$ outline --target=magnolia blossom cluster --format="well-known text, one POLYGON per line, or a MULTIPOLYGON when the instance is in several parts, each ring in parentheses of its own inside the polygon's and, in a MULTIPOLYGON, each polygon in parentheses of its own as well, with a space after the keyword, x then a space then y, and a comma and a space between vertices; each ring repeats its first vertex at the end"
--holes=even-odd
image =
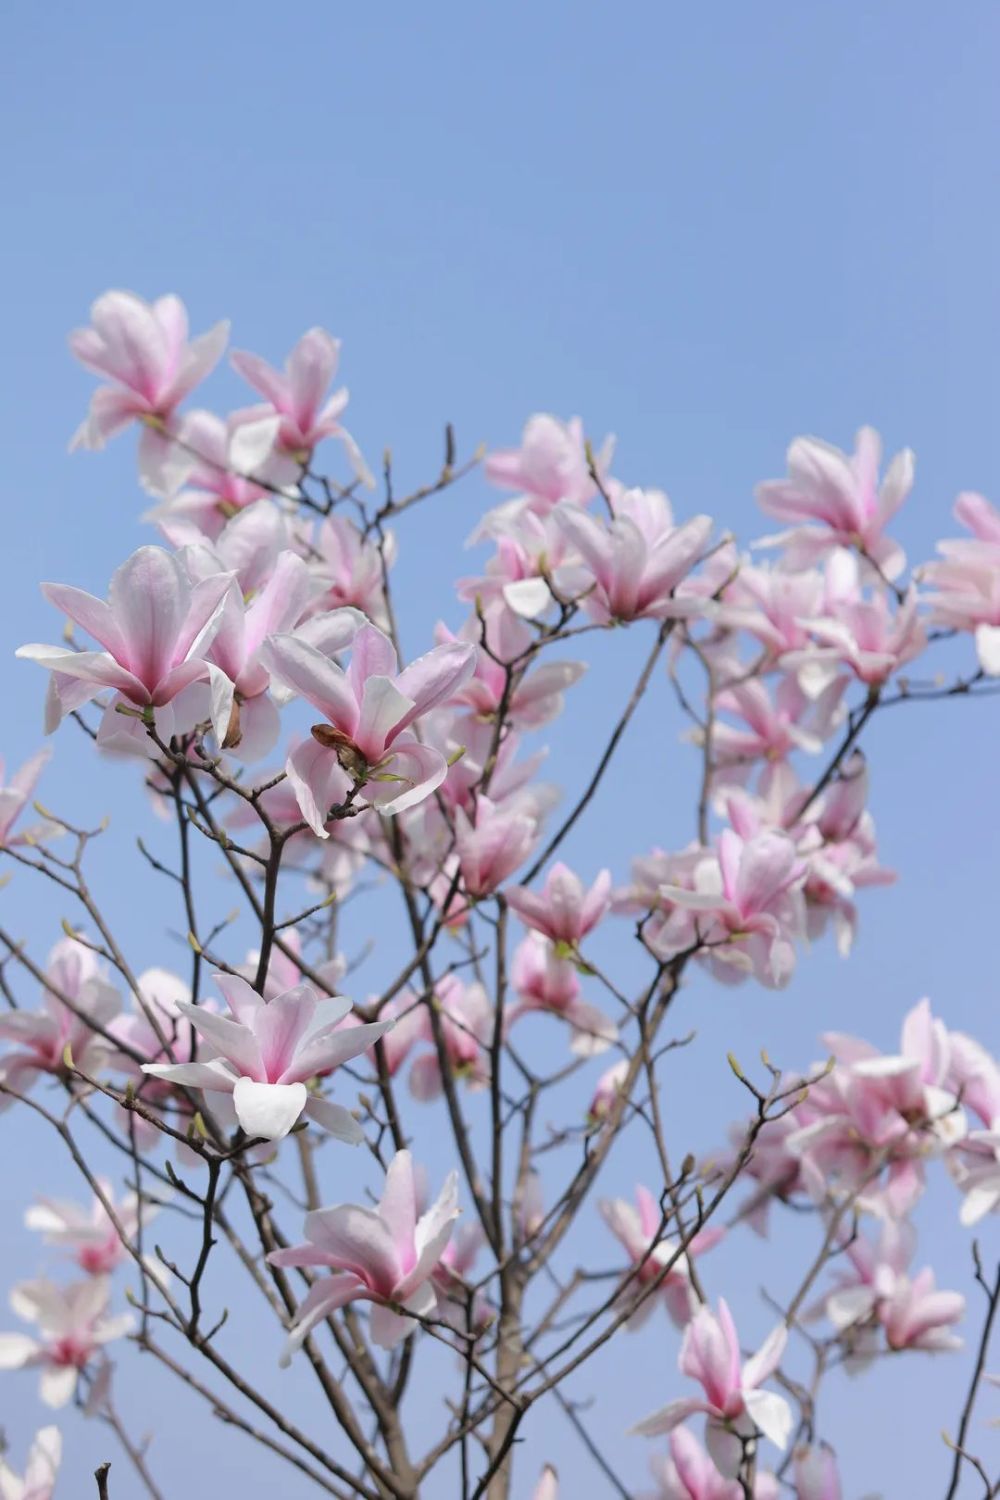
MULTIPOLYGON (((107 292, 70 342, 74 355, 101 380, 73 445, 94 450, 132 426, 155 537, 118 565, 102 599, 71 583, 43 583, 44 598, 68 624, 58 644, 22 644, 17 655, 46 669, 45 732, 78 719, 103 754, 130 758, 159 813, 180 818, 192 981, 158 967, 131 972, 91 906, 89 929, 69 930, 32 978, 35 1000, 0 1013, 0 1109, 68 1096, 122 1136, 133 1170, 123 1197, 99 1174, 88 1205, 41 1197, 25 1222, 74 1268, 75 1281, 22 1281, 10 1305, 37 1332, 0 1334, 0 1369, 39 1368, 43 1402, 109 1412, 109 1341, 149 1336, 135 1313, 112 1312, 113 1279, 131 1267, 199 1349, 202 1274, 220 1233, 234 1243, 227 1193, 243 1193, 261 1244, 240 1256, 285 1322, 284 1364, 304 1347, 315 1367, 331 1330, 386 1432, 417 1336, 443 1339, 478 1376, 495 1351, 496 1381, 530 1379, 532 1340, 510 1357, 527 1287, 578 1212, 593 1223, 587 1192, 613 1137, 637 1116, 660 1123, 636 1090, 653 1087, 653 1038, 642 1031, 654 1001, 671 1002, 690 961, 727 985, 787 986, 804 951, 830 932, 842 956, 852 950, 862 892, 896 878, 881 861, 860 734, 880 705, 910 696, 909 666, 942 637, 971 638, 959 692, 1000 674, 1000 514, 981 495, 961 494, 954 514, 968 533, 910 572, 891 527, 915 483, 908 449, 884 466, 878 434, 864 427, 850 454, 809 436, 791 443, 786 476, 758 486, 759 507, 786 528, 744 552, 706 516, 676 514, 665 493, 616 478, 614 440, 593 446, 579 421, 532 416, 517 447, 486 456, 485 478, 505 493, 469 538, 485 552, 412 659, 401 654, 391 584, 400 549, 389 523, 455 478, 451 439, 440 482, 401 501, 367 502, 375 480, 343 420, 349 393, 334 388, 340 344, 320 327, 305 332, 280 368, 247 351, 229 356, 253 403, 222 415, 188 403, 225 352, 227 324, 192 338, 181 301, 107 292), (588 665, 574 653, 593 632, 639 635, 654 649, 637 689, 677 701, 698 810, 690 844, 648 849, 626 871, 567 864, 561 846, 595 792, 635 707, 628 707, 581 802, 557 820, 561 790, 540 777, 546 750, 532 739, 560 716, 588 665), (389 988, 351 1004, 353 916, 367 889, 397 882, 415 953, 389 988), (254 951, 225 952, 224 924, 199 937, 187 867, 196 834, 220 853, 260 932, 254 951), (417 1125, 431 1104, 452 1130, 458 1163, 432 1201, 394 1090, 404 1074, 417 1125), (369 1202, 322 1202, 312 1154, 332 1166, 347 1143, 369 1152, 380 1187, 369 1202), (204 1215, 203 1255, 189 1275, 151 1252, 145 1229, 155 1212, 204 1215), (272 1180, 298 1161, 307 1184, 301 1242, 275 1229, 272 1180), (635 1004, 603 970, 611 941, 636 943, 655 979, 635 1004), (587 1153, 563 1198, 546 1203, 545 1154, 582 1139, 587 1153), (578 1089, 575 1118, 535 1139, 543 1091, 564 1079, 578 1089), (489 1105, 491 1146, 478 1164, 465 1113, 489 1105), (502 1131, 523 1128, 516 1184, 506 1183, 502 1131), (317 898, 287 922, 284 877, 317 898), (321 445, 347 459, 342 481, 319 476, 321 445), (495 1268, 476 1278, 484 1248, 495 1268)), ((639 1185, 634 1200, 598 1198, 597 1212, 621 1252, 605 1314, 634 1333, 663 1307, 677 1331, 684 1389, 634 1430, 668 1440, 653 1456, 651 1500, 773 1500, 786 1486, 801 1500, 839 1500, 838 1462, 812 1407, 796 1418, 783 1365, 797 1323, 855 1373, 883 1354, 954 1349, 966 1302, 918 1265, 912 1215, 935 1159, 945 1165, 966 1228, 1000 1209, 1000 1066, 981 1042, 948 1028, 922 1000, 906 1018, 897 1055, 835 1033, 822 1038, 829 1060, 780 1082, 762 1110, 697 1177, 639 1185), (706 1289, 723 1235, 767 1228, 775 1202, 812 1211, 831 1267, 818 1299, 797 1308, 747 1357, 726 1299, 706 1289), (727 1231, 706 1196, 743 1174, 754 1186, 727 1231)), ((68 883, 79 867, 48 852, 75 832, 47 813, 28 826, 27 809, 51 752, 39 751, 0 790, 0 853, 68 883)), ((48 1500, 59 1464, 60 1436, 40 1431, 22 1480, 0 1459, 0 1500, 48 1500)), ((539 1479, 535 1500, 557 1500, 559 1480, 551 1464, 539 1479)), ((508 1461, 496 1430, 485 1447, 497 1476, 508 1461)))

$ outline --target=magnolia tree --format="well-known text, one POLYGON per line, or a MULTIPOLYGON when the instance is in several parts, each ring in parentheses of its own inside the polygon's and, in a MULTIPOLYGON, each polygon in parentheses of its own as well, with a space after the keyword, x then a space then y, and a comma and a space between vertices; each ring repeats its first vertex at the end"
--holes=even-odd
MULTIPOLYGON (((225 416, 181 407, 224 354, 226 325, 191 339, 181 302, 108 292, 70 347, 100 381, 74 445, 92 450, 131 427, 158 537, 121 563, 101 600, 69 582, 43 584, 59 645, 21 644, 16 655, 46 670, 45 727, 144 781, 153 812, 177 829, 169 858, 138 847, 162 883, 164 924, 187 934, 183 973, 150 966, 107 918, 87 874, 96 809, 26 812, 49 752, 42 750, 0 790, 0 849, 16 875, 78 910, 47 958, 3 927, 0 1088, 9 1116, 39 1115, 81 1175, 77 1200, 37 1199, 26 1224, 64 1253, 65 1275, 15 1285, 0 1368, 36 1371, 41 1402, 109 1424, 134 1470, 121 1493, 159 1495, 156 1451, 126 1429, 115 1390, 157 1365, 244 1445, 260 1444, 293 1469, 292 1483, 340 1497, 557 1497, 556 1468, 523 1470, 517 1444, 549 1404, 561 1406, 592 1455, 593 1493, 632 1493, 619 1474, 623 1456, 649 1438, 650 1496, 665 1500, 835 1500, 844 1435, 828 1429, 823 1380, 892 1358, 917 1380, 916 1352, 975 1347, 973 1383, 955 1397, 948 1494, 1000 1491, 979 1452, 973 1411, 999 1291, 992 1259, 977 1251, 975 1304, 937 1282, 918 1254, 911 1214, 926 1190, 971 1229, 1000 1206, 1000 1068, 980 1039, 950 1030, 923 999, 903 1018, 898 1052, 830 1033, 810 1058, 732 1066, 710 1161, 665 1133, 661 1091, 689 976, 701 969, 722 985, 788 986, 807 944, 822 939, 850 952, 861 892, 894 878, 879 862, 862 742, 867 723, 889 704, 993 692, 1000 669, 1000 513, 977 494, 958 498, 959 536, 911 573, 891 529, 914 481, 908 450, 881 469, 880 439, 866 427, 850 455, 812 437, 791 443, 787 477, 760 484, 759 507, 786 528, 750 554, 703 515, 676 518, 661 490, 626 487, 577 422, 532 416, 518 447, 485 455, 486 478, 505 493, 471 538, 489 553, 456 587, 466 618, 456 635, 428 614, 423 654, 403 661, 396 622, 396 524, 485 458, 458 463, 450 430, 442 472, 422 489, 398 495, 388 455, 377 483, 342 423, 348 393, 331 390, 339 344, 319 327, 304 334, 279 370, 249 352, 229 356, 260 401, 225 416), (691 747, 692 842, 635 849, 630 870, 570 869, 559 856, 608 777, 643 698, 671 705, 691 747), (559 716, 597 632, 642 638, 643 669, 587 732, 593 762, 578 800, 566 807, 523 742, 559 716), (724 1236, 763 1235, 792 1210, 811 1223, 813 1245, 772 1306, 773 1332, 749 1351, 737 1328, 757 1292, 717 1283, 712 1250, 724 1236), (600 1450, 565 1386, 613 1337, 622 1354, 639 1344, 659 1401, 613 1452, 600 1450), (629 1201, 600 1197, 606 1162, 646 1141, 656 1170, 629 1201), (378 993, 359 993, 351 977, 367 940, 397 968, 378 993), (955 635, 966 659, 953 681, 914 664, 955 635), (220 872, 244 917, 212 924, 220 872), (352 1149, 366 1189, 341 1201, 352 1149), (408 1400, 423 1383, 420 1421, 407 1421, 408 1400)), ((59 1430, 15 1436, 0 1472, 2 1500, 45 1500, 58 1482, 59 1430)))

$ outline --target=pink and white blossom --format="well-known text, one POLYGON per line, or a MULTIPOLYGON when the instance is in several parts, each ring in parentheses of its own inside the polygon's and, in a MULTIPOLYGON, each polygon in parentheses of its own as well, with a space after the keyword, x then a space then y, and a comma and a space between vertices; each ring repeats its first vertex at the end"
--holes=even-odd
POLYGON ((232 1095, 238 1122, 247 1135, 273 1141, 284 1138, 304 1113, 341 1140, 357 1145, 364 1135, 350 1111, 308 1090, 305 1084, 365 1052, 390 1028, 390 1020, 346 1028, 342 1024, 351 1008, 347 999, 322 999, 305 983, 265 1001, 243 978, 232 973, 214 975, 231 1013, 226 1017, 181 1001, 176 1005, 214 1055, 207 1061, 143 1064, 144 1073, 183 1087, 232 1095))
POLYGON ((334 1274, 317 1279, 299 1308, 290 1332, 284 1363, 316 1326, 336 1309, 358 1299, 371 1301, 370 1331, 373 1342, 383 1348, 392 1348, 412 1331, 417 1317, 432 1317, 438 1302, 432 1277, 441 1260, 459 1214, 456 1172, 450 1173, 436 1202, 417 1218, 417 1187, 412 1156, 404 1149, 391 1160, 377 1209, 350 1204, 314 1211, 305 1216, 306 1243, 270 1253, 269 1262, 282 1267, 312 1267, 332 1270, 334 1274))
POLYGON ((23 1476, 17 1474, 8 1464, 4 1456, 0 1455, 0 1500, 52 1500, 62 1457, 62 1439, 59 1428, 48 1426, 37 1432, 29 1450, 23 1476))
POLYGON ((10 1293, 10 1306, 21 1319, 38 1324, 38 1336, 16 1333, 0 1333, 0 1370, 40 1368, 40 1397, 46 1405, 57 1409, 68 1404, 76 1391, 79 1375, 106 1344, 129 1333, 136 1323, 131 1313, 109 1316, 110 1279, 96 1275, 64 1287, 42 1278, 18 1284, 10 1293))
POLYGON ((653 1194, 640 1184, 636 1189, 636 1206, 623 1199, 599 1200, 598 1209, 607 1226, 623 1246, 632 1264, 633 1272, 622 1292, 622 1306, 628 1306, 649 1284, 658 1283, 657 1295, 647 1295, 630 1316, 627 1326, 634 1330, 644 1324, 660 1298, 677 1328, 685 1327, 700 1305, 692 1283, 689 1259, 710 1249, 723 1238, 725 1230, 711 1225, 692 1237, 686 1251, 681 1250, 678 1242, 663 1235, 664 1216, 653 1194), (664 1275, 664 1267, 672 1261, 670 1268, 664 1275))
POLYGON ((574 948, 596 927, 607 911, 611 900, 611 875, 608 869, 601 870, 590 890, 585 890, 579 877, 562 862, 558 862, 549 871, 542 891, 539 895, 523 887, 513 887, 506 892, 507 902, 527 926, 549 938, 552 942, 574 948))

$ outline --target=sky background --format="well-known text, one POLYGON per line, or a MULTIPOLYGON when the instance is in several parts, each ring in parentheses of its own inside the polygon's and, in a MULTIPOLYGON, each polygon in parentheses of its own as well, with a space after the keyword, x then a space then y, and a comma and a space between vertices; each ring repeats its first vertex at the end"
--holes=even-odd
MULTIPOLYGON (((992 3, 720 4, 333 6, 124 5, 38 7, 16 0, 5 9, 0 117, 4 312, 0 362, 4 569, 1 750, 15 766, 40 743, 43 676, 11 655, 20 641, 57 639, 61 625, 37 594, 39 578, 70 581, 103 595, 112 568, 145 539, 130 437, 98 456, 66 453, 92 385, 66 354, 65 335, 106 287, 183 296, 195 331, 230 316, 236 344, 279 360, 304 329, 319 322, 342 338, 350 427, 372 460, 392 444, 400 490, 437 472, 444 421, 454 422, 461 451, 513 443, 532 410, 583 415, 593 436, 616 432, 621 478, 666 487, 680 516, 706 510, 748 540, 769 528, 752 506, 753 483, 782 473, 788 439, 812 431, 847 447, 861 422, 918 451, 917 488, 896 529, 914 562, 954 529, 949 506, 963 487, 1000 499, 997 209, 1000 11, 992 3)), ((998 1047, 995 927, 998 895, 997 702, 908 708, 877 720, 867 741, 883 858, 903 873, 895 889, 869 893, 851 963, 820 944, 783 995, 692 984, 676 1021, 699 1037, 664 1083, 667 1114, 682 1148, 708 1149, 744 1107, 724 1051, 752 1060, 761 1044, 791 1068, 820 1055, 823 1029, 860 1032, 891 1049, 904 1011, 925 993, 949 1022, 998 1047)), ((938 1432, 955 1426, 969 1358, 896 1362, 864 1382, 831 1382, 823 1432, 843 1444, 845 1496, 943 1494, 949 1459, 938 1432)), ((89 824, 114 807, 115 823, 95 858, 95 881, 138 966, 182 961, 161 890, 136 864, 133 837, 153 822, 130 767, 101 765, 67 725, 41 796, 89 824)), ((662 682, 592 819, 568 850, 584 875, 607 863, 621 881, 631 852, 688 842, 695 766, 662 682)), ((152 1374, 121 1396, 130 1423, 159 1430, 150 1458, 168 1496, 238 1478, 244 1500, 272 1493, 276 1468, 152 1374)), ((622 1334, 574 1386, 590 1427, 641 1489, 647 1445, 622 1435, 631 1422, 680 1392, 675 1336, 659 1318, 631 1342, 622 1334)), ((479 477, 400 526, 403 639, 417 655, 439 616, 458 622, 450 581, 471 569, 460 543, 492 495, 479 477)), ((4 1120, 0 1283, 34 1273, 39 1254, 19 1226, 32 1193, 73 1180, 43 1130, 4 1120)), ((799 1224, 781 1220, 766 1256, 740 1237, 713 1257, 708 1288, 729 1294, 751 1339, 771 1323, 758 1288, 781 1292, 809 1252, 799 1224)), ((579 752, 624 701, 624 669, 602 652, 554 735, 553 775, 572 792, 587 768, 579 752)), ((528 1495, 544 1458, 557 1462, 573 1500, 607 1492, 556 1408, 527 1425, 516 1493, 528 1495)), ((921 1225, 941 1282, 975 1295, 956 1195, 941 1173, 921 1225)), ((86 1494, 95 1462, 116 1457, 114 1500, 139 1493, 104 1433, 68 1416, 66 1497, 86 1494)), ((20 876, 0 896, 4 919, 43 954, 69 915, 20 876)), ((30 1433, 45 1420, 31 1375, 1 1377, 0 1418, 19 1462, 30 1433)), ((362 1163, 337 1164, 324 1179, 336 1199, 373 1187, 362 1163)), ((269 1382, 324 1430, 298 1368, 269 1382)), ((626 1152, 608 1169, 606 1190, 627 1192, 649 1163, 626 1152)), ((246 400, 237 378, 221 370, 203 396, 219 410, 246 400)), ((614 1264, 613 1246, 593 1214, 592 1258, 614 1264)), ((372 983, 399 958, 389 934, 373 959, 372 983)), ((438 1398, 432 1380, 415 1398, 418 1417, 438 1398)), ((449 1163, 428 1149, 435 1185, 449 1163)), ((988 1452, 991 1439, 978 1420, 973 1447, 988 1452)), ((981 1232, 995 1252, 996 1221, 981 1232)))

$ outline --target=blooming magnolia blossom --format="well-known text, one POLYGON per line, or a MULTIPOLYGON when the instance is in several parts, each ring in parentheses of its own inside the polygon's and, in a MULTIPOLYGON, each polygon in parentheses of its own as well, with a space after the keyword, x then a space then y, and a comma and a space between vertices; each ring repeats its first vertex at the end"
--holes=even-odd
POLYGON ((345 387, 337 390, 324 401, 338 364, 340 343, 322 328, 314 327, 301 337, 286 360, 283 372, 277 370, 257 355, 235 350, 230 357, 234 369, 266 398, 266 405, 252 409, 254 417, 265 417, 275 413, 280 417, 278 442, 282 450, 306 462, 319 442, 332 435, 342 441, 358 477, 370 482, 370 476, 357 444, 339 421, 350 395, 345 387))
POLYGON ((26 829, 15 831, 15 826, 35 788, 40 777, 51 756, 50 749, 43 749, 26 761, 12 777, 9 784, 4 784, 5 772, 4 760, 0 757, 0 848, 33 843, 62 831, 59 824, 48 818, 26 829))
POLYGON ((63 1288, 43 1278, 17 1285, 10 1294, 10 1304, 16 1315, 38 1325, 38 1337, 17 1333, 0 1333, 0 1371, 36 1367, 41 1370, 40 1394, 44 1404, 58 1409, 72 1400, 80 1374, 104 1345, 131 1332, 135 1321, 131 1313, 109 1317, 110 1283, 108 1277, 94 1276, 63 1288))
MULTIPOLYGON (((453 1075, 476 1090, 489 1084, 489 1052, 494 1030, 494 1009, 483 986, 478 983, 465 984, 456 974, 447 974, 438 981, 430 1003, 438 1008, 444 1049, 453 1075)), ((442 1090, 441 1066, 437 1050, 422 1054, 413 1061, 409 1076, 409 1088, 415 1098, 426 1101, 437 1098, 442 1090)), ((425 1040, 434 1041, 427 1010, 421 1007, 415 1014, 419 1017, 422 1035, 425 1040)))
MULTIPOLYGON (((273 452, 281 418, 269 416, 256 418, 247 413, 234 413, 223 419, 208 411, 194 411, 182 418, 177 427, 175 444, 182 458, 163 476, 170 492, 165 501, 147 512, 144 518, 157 525, 167 541, 178 547, 217 539, 232 519, 267 496, 269 488, 292 476, 296 467, 273 452), (178 466, 186 459, 183 470, 178 466)), ((282 514, 267 501, 267 508, 278 518, 282 514)))
MULTIPOLYGON (((713 1460, 691 1432, 683 1425, 669 1433, 669 1455, 656 1454, 650 1457, 650 1468, 658 1485, 655 1493, 646 1493, 639 1500, 742 1500, 746 1492, 740 1482, 722 1475, 713 1460)), ((780 1488, 774 1476, 767 1471, 758 1469, 755 1475, 752 1493, 755 1500, 778 1500, 780 1488)))
MULTIPOLYGON (((647 1187, 636 1187, 636 1207, 623 1199, 599 1200, 598 1208, 607 1226, 624 1247, 632 1263, 633 1273, 622 1291, 622 1304, 627 1307, 646 1286, 657 1283, 664 1304, 676 1326, 684 1328, 700 1305, 692 1284, 689 1259, 710 1249, 724 1236, 724 1229, 710 1226, 692 1237, 686 1251, 681 1251, 678 1243, 662 1235, 663 1216, 655 1198, 647 1187), (670 1269, 664 1273, 664 1267, 671 1262, 670 1269)), ((654 1309, 657 1297, 650 1294, 630 1314, 627 1326, 633 1330, 642 1326, 654 1309)))
POLYGON ((856 548, 889 578, 897 577, 906 560, 901 548, 883 533, 909 494, 914 481, 914 456, 908 448, 894 457, 880 485, 881 438, 870 426, 859 430, 853 456, 813 436, 796 438, 788 449, 788 479, 764 482, 757 487, 756 496, 761 509, 780 520, 796 523, 791 530, 768 540, 771 545, 783 545, 790 565, 808 565, 834 547, 856 548))
POLYGON ((585 891, 580 878, 562 862, 557 862, 550 870, 541 893, 536 894, 523 887, 515 887, 506 892, 507 902, 526 925, 557 943, 573 948, 597 926, 610 905, 612 881, 610 871, 605 869, 600 872, 589 891, 585 891))
POLYGON ((1000 675, 1000 512, 981 495, 966 491, 958 497, 954 509, 955 517, 972 532, 972 537, 938 542, 938 550, 944 560, 927 564, 920 570, 920 579, 931 584, 932 592, 928 597, 934 621, 950 629, 974 632, 980 668, 990 676, 1000 675))
POLYGON ((526 629, 518 617, 506 611, 494 609, 484 616, 488 624, 499 620, 501 628, 487 629, 485 644, 479 644, 483 628, 478 618, 471 617, 457 637, 442 624, 437 625, 438 642, 465 640, 476 646, 476 671, 454 696, 453 704, 466 706, 479 717, 491 721, 502 708, 510 724, 519 730, 535 730, 550 722, 563 711, 565 691, 583 676, 587 664, 576 661, 545 661, 527 671, 508 668, 504 663, 514 660, 526 646, 520 630, 526 629), (505 648, 494 637, 514 633, 514 640, 507 640, 505 648))
POLYGON ((438 646, 399 673, 393 644, 376 626, 366 625, 354 637, 349 668, 345 671, 307 640, 292 634, 272 634, 262 653, 263 664, 290 689, 310 702, 329 722, 313 727, 313 739, 292 752, 286 767, 304 817, 319 837, 326 837, 330 775, 339 768, 384 813, 397 813, 429 796, 444 779, 448 766, 442 754, 406 732, 420 716, 452 695, 474 671, 475 655, 472 646, 458 644, 438 646))
MULTIPOLYGON (((204 655, 220 623, 223 602, 231 576, 221 572, 191 585, 177 557, 155 546, 142 546, 112 575, 108 603, 70 585, 42 584, 43 596, 104 646, 102 651, 75 651, 65 647, 31 644, 20 647, 16 656, 37 662, 52 673, 46 707, 45 730, 52 733, 67 713, 82 706, 106 687, 140 710, 162 710, 196 682, 208 682, 211 694, 211 719, 220 742, 228 731, 233 699, 233 683, 204 655)), ((156 715, 157 727, 169 738, 175 726, 156 715)))
POLYGON ((336 1309, 358 1299, 372 1301, 369 1329, 374 1342, 382 1348, 393 1348, 415 1327, 415 1318, 433 1316, 437 1302, 432 1276, 442 1257, 459 1213, 456 1172, 450 1173, 436 1202, 417 1218, 417 1190, 411 1153, 402 1149, 390 1161, 379 1206, 374 1210, 358 1205, 341 1205, 308 1213, 305 1220, 306 1243, 270 1253, 269 1262, 282 1267, 323 1267, 336 1273, 317 1279, 299 1308, 290 1333, 285 1362, 316 1325, 336 1309))
POLYGON ((670 503, 661 492, 635 489, 623 492, 614 502, 614 514, 607 525, 577 507, 561 505, 555 517, 582 556, 593 581, 582 602, 587 613, 603 623, 613 620, 627 621, 643 617, 662 618, 687 611, 672 598, 677 587, 697 563, 711 535, 712 522, 709 516, 697 516, 679 526, 674 525, 670 503))
POLYGON ((303 984, 265 1001, 243 978, 234 974, 214 975, 231 1012, 230 1017, 215 1014, 202 1007, 179 1001, 176 1007, 216 1055, 207 1062, 144 1063, 143 1073, 185 1087, 231 1094, 240 1126, 248 1136, 280 1141, 304 1113, 343 1141, 357 1145, 364 1137, 350 1111, 308 1091, 305 1083, 319 1075, 324 1075, 367 1050, 393 1023, 386 1021, 346 1028, 341 1025, 351 1008, 347 999, 321 1000, 310 986, 303 984))
MULTIPOLYGON (((44 1243, 55 1246, 69 1254, 81 1270, 90 1275, 106 1275, 131 1258, 115 1224, 100 1197, 95 1193, 89 1209, 70 1200, 41 1198, 25 1213, 25 1226, 44 1235, 44 1243)), ((141 1221, 143 1228, 157 1215, 161 1204, 144 1197, 142 1203, 134 1192, 127 1193, 119 1203, 115 1202, 113 1187, 107 1179, 99 1178, 98 1183, 104 1198, 110 1205, 126 1239, 134 1241, 141 1221)))
POLYGON ((496 890, 529 856, 535 846, 540 822, 524 799, 505 799, 500 805, 484 794, 477 797, 473 819, 460 806, 456 811, 455 842, 464 890, 476 900, 496 890))
MULTIPOLYGON (((487 478, 500 487, 524 492, 532 508, 546 510, 564 500, 579 506, 586 505, 598 491, 588 460, 582 420, 576 416, 566 423, 549 414, 536 414, 525 424, 520 449, 498 450, 486 456, 485 467, 487 478)), ((595 466, 599 475, 605 473, 613 456, 614 438, 608 437, 595 457, 595 466)))
POLYGON ((396 555, 395 538, 391 532, 386 532, 381 548, 363 536, 354 522, 337 512, 322 520, 311 548, 314 553, 313 570, 321 591, 318 608, 332 609, 351 605, 364 613, 375 626, 388 629, 388 618, 386 613, 384 573, 391 567, 396 555))
POLYGON ((789 836, 773 831, 763 831, 746 840, 733 829, 726 829, 719 837, 716 856, 701 860, 695 867, 693 889, 672 885, 661 886, 661 896, 695 917, 698 942, 711 951, 714 961, 742 973, 752 972, 761 983, 780 987, 788 981, 795 963, 792 940, 801 930, 803 918, 798 890, 806 871, 789 836))
MULTIPOLYGON (((0 1014, 0 1039, 9 1042, 13 1048, 0 1058, 0 1084, 17 1094, 27 1093, 41 1073, 64 1074, 68 1048, 75 1067, 88 1074, 98 1070, 114 1046, 107 1033, 122 1004, 119 993, 108 983, 95 955, 87 945, 68 937, 56 944, 49 955, 46 973, 50 986, 43 987, 41 1011, 17 1010, 0 1014)), ((0 1093, 0 1111, 12 1103, 11 1093, 0 1093)))
POLYGON ((511 982, 518 995, 518 1002, 507 1010, 507 1031, 523 1016, 532 1012, 547 1013, 567 1022, 574 1033, 570 1050, 577 1056, 595 1056, 605 1051, 618 1037, 617 1025, 598 1008, 582 999, 574 963, 558 955, 556 947, 538 933, 530 932, 515 951, 511 963, 511 982))
POLYGON ((709 1449, 718 1465, 721 1456, 732 1457, 729 1443, 716 1441, 713 1428, 741 1436, 750 1436, 756 1427, 781 1450, 785 1448, 792 1425, 791 1410, 784 1398, 760 1388, 780 1363, 787 1339, 786 1327, 779 1324, 752 1358, 742 1362, 737 1332, 725 1300, 720 1298, 718 1316, 705 1306, 700 1307, 687 1327, 679 1356, 680 1371, 701 1383, 705 1396, 675 1400, 633 1428, 640 1435, 653 1436, 672 1431, 691 1416, 703 1412, 709 1417, 709 1449))
POLYGON ((30 1448, 23 1477, 15 1473, 0 1454, 0 1500, 52 1500, 62 1457, 62 1437, 57 1427, 49 1426, 38 1431, 30 1448))
POLYGON ((91 327, 76 330, 69 338, 71 351, 87 368, 113 383, 99 387, 92 397, 89 414, 73 438, 71 446, 100 449, 109 438, 137 419, 145 424, 139 453, 140 473, 155 486, 161 483, 164 465, 185 460, 169 438, 178 405, 216 366, 228 338, 229 323, 222 322, 189 342, 187 311, 175 294, 161 297, 150 305, 131 292, 109 291, 98 298, 91 308, 91 327))

